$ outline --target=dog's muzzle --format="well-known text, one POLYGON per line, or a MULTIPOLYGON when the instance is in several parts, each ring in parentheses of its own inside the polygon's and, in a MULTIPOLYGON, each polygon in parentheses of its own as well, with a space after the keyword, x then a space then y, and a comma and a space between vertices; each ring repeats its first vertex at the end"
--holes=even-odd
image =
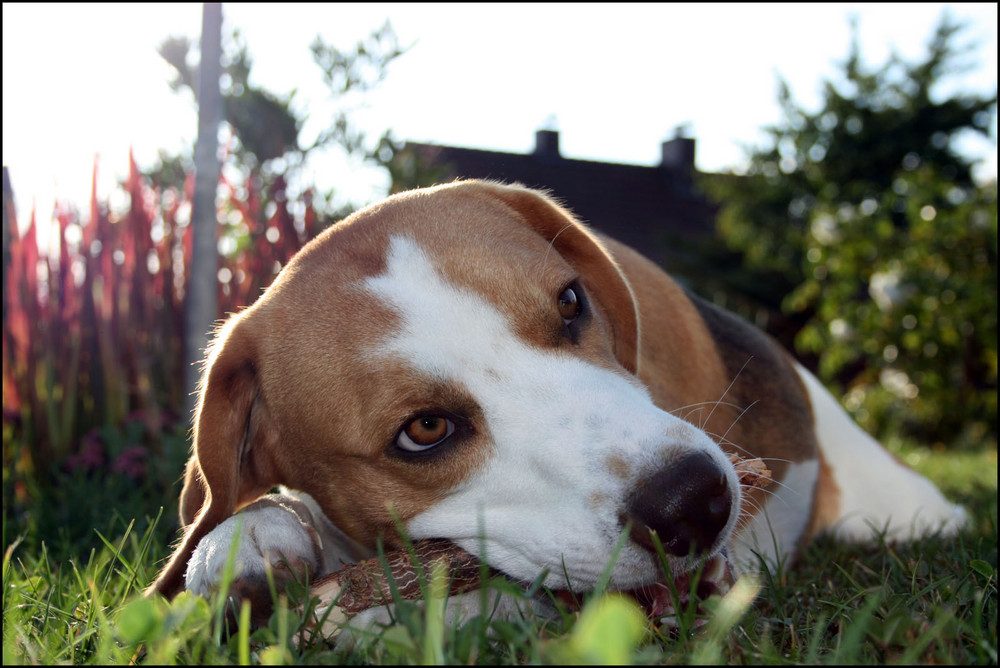
POLYGON ((733 509, 733 494, 725 472, 707 453, 699 452, 690 454, 642 481, 628 501, 626 519, 632 522, 631 536, 633 540, 651 551, 655 551, 652 533, 656 534, 664 550, 669 554, 680 557, 704 554, 711 550, 728 523, 733 509))

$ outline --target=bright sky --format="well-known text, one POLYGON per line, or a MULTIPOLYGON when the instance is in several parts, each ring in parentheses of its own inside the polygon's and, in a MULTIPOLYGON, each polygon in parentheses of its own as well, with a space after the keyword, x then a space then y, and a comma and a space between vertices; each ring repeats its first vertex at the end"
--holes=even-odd
MULTIPOLYGON (((311 114, 302 137, 313 139, 333 110, 307 47, 316 34, 345 50, 389 18, 402 44, 415 46, 391 66, 387 78, 353 118, 374 137, 390 127, 399 139, 520 152, 531 150, 536 129, 553 124, 561 132, 561 151, 567 157, 653 165, 659 160, 659 146, 679 123, 689 123, 698 142, 697 166, 707 172, 741 167, 745 146, 764 142, 761 127, 781 120, 776 98, 778 72, 788 80, 796 98, 810 109, 818 104, 821 79, 834 77, 849 45, 848 16, 859 16, 863 58, 870 64, 882 64, 893 48, 909 62, 922 57, 935 25, 945 8, 970 25, 963 42, 978 43, 970 70, 951 90, 991 94, 997 86, 997 4, 834 4, 638 5, 316 4, 223 4, 224 41, 238 26, 250 47, 255 82, 280 95, 297 88, 296 103, 311 114)), ((21 221, 25 221, 34 201, 42 218, 49 216, 54 196, 87 209, 94 154, 100 154, 99 196, 107 198, 127 171, 129 145, 143 168, 154 165, 158 149, 175 152, 194 143, 197 116, 190 96, 174 94, 167 85, 171 73, 155 51, 167 35, 200 36, 201 5, 123 4, 3 5, 3 162, 10 170, 21 221)), ((335 187, 342 197, 359 204, 384 196, 388 178, 382 171, 349 164, 337 153, 312 159, 304 177, 322 188, 335 187)), ((996 177, 996 119, 990 141, 963 142, 963 150, 983 159, 980 177, 996 177)))

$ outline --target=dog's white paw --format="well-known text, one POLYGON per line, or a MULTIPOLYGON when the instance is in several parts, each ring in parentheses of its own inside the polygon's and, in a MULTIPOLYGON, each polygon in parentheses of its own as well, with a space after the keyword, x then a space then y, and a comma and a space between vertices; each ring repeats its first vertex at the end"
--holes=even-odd
POLYGON ((279 592, 292 579, 316 575, 322 566, 320 537, 309 522, 311 518, 300 516, 300 512, 308 513, 295 500, 280 496, 270 496, 255 502, 219 525, 199 542, 189 562, 185 576, 186 589, 203 596, 219 589, 230 551, 236 539, 234 578, 230 591, 236 597, 249 599, 254 603, 270 602, 269 587, 266 573, 270 569, 279 592))

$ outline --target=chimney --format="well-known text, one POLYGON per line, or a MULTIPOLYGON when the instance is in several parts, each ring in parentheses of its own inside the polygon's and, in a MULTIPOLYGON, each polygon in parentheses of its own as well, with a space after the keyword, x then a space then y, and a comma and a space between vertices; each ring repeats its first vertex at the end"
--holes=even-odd
POLYGON ((661 167, 673 171, 680 171, 693 174, 695 166, 695 139, 681 136, 679 134, 672 139, 663 142, 661 146, 661 167))
POLYGON ((544 161, 555 161, 560 159, 559 146, 559 135, 558 131, 552 130, 538 130, 536 133, 536 144, 534 154, 537 159, 544 161))

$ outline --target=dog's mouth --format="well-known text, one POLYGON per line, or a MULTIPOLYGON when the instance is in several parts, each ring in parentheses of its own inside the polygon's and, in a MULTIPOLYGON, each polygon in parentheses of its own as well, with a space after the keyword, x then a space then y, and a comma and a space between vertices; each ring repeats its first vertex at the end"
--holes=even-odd
MULTIPOLYGON (((419 573, 430 574, 437 568, 443 568, 449 579, 449 593, 453 595, 479 588, 484 571, 478 559, 448 540, 434 539, 414 542, 411 549, 386 552, 384 559, 371 559, 349 565, 316 581, 310 592, 321 600, 321 609, 334 604, 346 618, 371 607, 390 603, 393 598, 393 588, 402 598, 413 599, 422 595, 419 573)), ((652 619, 669 625, 679 612, 687 610, 688 606, 716 594, 725 594, 733 583, 733 574, 724 551, 706 561, 702 567, 673 577, 665 576, 659 581, 621 592, 634 598, 652 619)), ((579 609, 583 599, 567 590, 550 590, 555 598, 571 609, 579 609)), ((485 568, 489 573, 506 577, 498 570, 485 568)))
MULTIPOLYGON (((642 608, 650 619, 663 624, 672 625, 678 613, 688 610, 690 606, 714 595, 724 595, 731 588, 734 581, 734 574, 725 551, 707 560, 700 568, 671 577, 666 575, 656 582, 620 592, 634 599, 642 608)), ((557 590, 552 593, 561 603, 572 609, 578 609, 582 603, 581 598, 566 590, 557 590)))
POLYGON ((643 608, 651 619, 666 623, 670 623, 678 613, 687 609, 691 605, 714 595, 724 595, 732 586, 734 579, 728 558, 724 551, 706 561, 702 568, 675 576, 673 580, 663 579, 654 583, 625 592, 636 600, 643 608))

